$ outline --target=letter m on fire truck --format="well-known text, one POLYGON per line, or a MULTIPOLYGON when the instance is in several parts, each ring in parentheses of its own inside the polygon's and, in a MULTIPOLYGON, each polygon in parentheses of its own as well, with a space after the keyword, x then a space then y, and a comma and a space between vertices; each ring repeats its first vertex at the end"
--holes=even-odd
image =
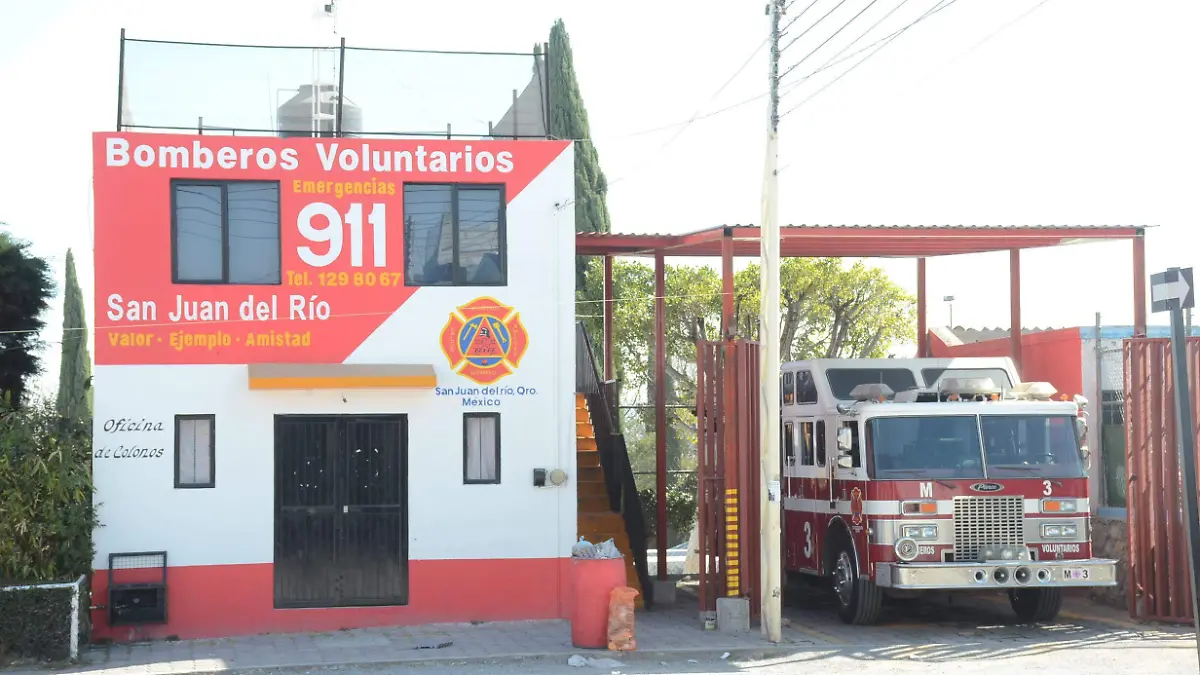
POLYGON ((1086 400, 1078 395, 1069 401, 1046 382, 1021 382, 1010 358, 960 358, 956 359, 832 359, 785 363, 781 375, 785 569, 790 573, 828 578, 837 596, 842 620, 865 625, 878 619, 883 596, 926 592, 1007 590, 1013 611, 1024 620, 1051 620, 1060 611, 1063 587, 1115 586, 1116 561, 1091 557, 1086 400))

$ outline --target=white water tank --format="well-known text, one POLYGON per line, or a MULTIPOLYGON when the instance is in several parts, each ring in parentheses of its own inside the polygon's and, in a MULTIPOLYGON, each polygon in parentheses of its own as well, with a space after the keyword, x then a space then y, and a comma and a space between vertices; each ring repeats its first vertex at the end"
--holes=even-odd
MULTIPOLYGON (((306 84, 300 86, 298 92, 291 98, 280 105, 277 111, 277 129, 280 137, 333 137, 335 133, 335 120, 339 96, 337 86, 332 84, 306 84), (318 112, 315 126, 314 124, 314 111, 318 112), (314 108, 314 97, 318 99, 318 104, 314 108)), ((342 98, 342 121, 341 128, 343 136, 358 136, 362 131, 362 110, 347 99, 342 98)))

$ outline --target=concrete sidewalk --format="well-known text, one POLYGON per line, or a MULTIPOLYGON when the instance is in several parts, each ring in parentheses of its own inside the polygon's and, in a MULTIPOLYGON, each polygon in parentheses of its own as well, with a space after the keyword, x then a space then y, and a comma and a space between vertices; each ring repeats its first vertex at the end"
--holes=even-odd
POLYGON ((969 655, 1007 657, 1022 650, 1059 651, 1073 648, 1194 644, 1189 627, 1137 625, 1119 612, 1072 597, 1057 622, 1024 625, 1016 621, 1002 598, 979 598, 970 604, 902 603, 889 608, 876 627, 845 626, 837 619, 829 599, 814 595, 811 602, 785 608, 784 642, 774 646, 764 640, 756 628, 751 634, 731 635, 700 628, 696 599, 681 587, 677 607, 637 613, 636 623, 637 651, 629 654, 573 648, 568 621, 509 622, 378 628, 322 633, 259 635, 220 639, 91 646, 84 650, 79 663, 65 668, 26 668, 4 671, 4 675, 45 675, 50 672, 102 675, 189 675, 230 671, 428 663, 455 664, 536 659, 565 663, 570 655, 644 662, 686 659, 719 660, 728 651, 731 659, 749 659, 806 653, 843 652, 881 656, 905 652, 923 659, 932 648, 937 659, 952 660, 969 655))
MULTIPOLYGON (((560 657, 564 661, 574 653, 593 658, 623 658, 627 655, 603 650, 582 650, 572 646, 568 621, 530 621, 378 628, 322 633, 263 635, 219 639, 92 646, 85 649, 78 664, 52 671, 62 673, 103 673, 107 675, 161 675, 205 673, 248 669, 415 663, 433 661, 450 663, 494 659, 511 659, 531 657, 560 657)), ((796 631, 789 631, 781 645, 768 644, 756 629, 751 634, 731 635, 701 629, 693 602, 685 608, 638 613, 635 624, 638 658, 649 658, 652 654, 710 653, 718 657, 727 652, 749 656, 816 647, 820 641, 796 631)), ((45 675, 46 669, 5 670, 5 675, 45 675)))

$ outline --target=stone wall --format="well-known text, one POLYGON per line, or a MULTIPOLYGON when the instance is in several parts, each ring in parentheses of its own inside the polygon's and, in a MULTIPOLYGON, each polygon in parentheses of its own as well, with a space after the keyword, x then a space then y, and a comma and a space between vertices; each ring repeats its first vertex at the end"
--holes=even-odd
POLYGON ((1091 520, 1092 528, 1093 557, 1115 559, 1120 561, 1116 574, 1118 584, 1114 587, 1098 587, 1090 590, 1089 595, 1092 599, 1117 608, 1126 609, 1128 604, 1126 586, 1129 558, 1128 553, 1127 522, 1123 519, 1103 518, 1094 515, 1091 520))

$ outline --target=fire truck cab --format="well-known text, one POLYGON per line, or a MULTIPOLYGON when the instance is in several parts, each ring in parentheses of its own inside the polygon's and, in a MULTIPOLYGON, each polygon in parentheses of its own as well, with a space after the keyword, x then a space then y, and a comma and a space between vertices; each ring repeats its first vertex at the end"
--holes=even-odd
POLYGON ((1091 557, 1085 399, 1063 400, 1047 382, 1022 383, 1009 358, 960 358, 952 359, 822 359, 785 363, 781 375, 781 432, 784 562, 787 573, 829 578, 837 597, 843 622, 868 625, 878 619, 883 596, 933 591, 1007 590, 1013 611, 1023 620, 1046 621, 1058 615, 1064 587, 1115 585, 1116 561, 1091 557))

